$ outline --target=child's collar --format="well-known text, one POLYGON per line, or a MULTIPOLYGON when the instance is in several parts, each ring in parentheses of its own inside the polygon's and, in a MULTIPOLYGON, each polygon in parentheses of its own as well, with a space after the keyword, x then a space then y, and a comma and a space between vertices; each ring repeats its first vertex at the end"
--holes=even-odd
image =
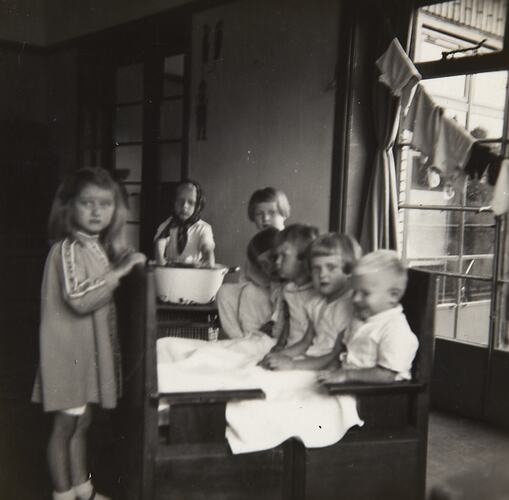
POLYGON ((99 235, 91 235, 78 230, 77 230, 73 232, 73 236, 77 239, 81 241, 88 242, 98 241, 99 239, 99 235))

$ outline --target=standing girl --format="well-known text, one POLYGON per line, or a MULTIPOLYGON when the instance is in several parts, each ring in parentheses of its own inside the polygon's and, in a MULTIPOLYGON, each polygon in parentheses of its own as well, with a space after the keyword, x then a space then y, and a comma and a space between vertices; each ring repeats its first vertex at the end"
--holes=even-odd
POLYGON ((200 218, 201 212, 204 208, 205 200, 201 187, 197 182, 187 180, 177 185, 176 196, 172 215, 158 227, 154 240, 156 244, 155 252, 157 264, 163 265, 170 263, 190 263, 212 267, 215 263, 214 251, 215 245, 211 226, 200 218))
POLYGON ((53 500, 97 499, 106 498, 94 492, 86 462, 86 432, 91 421, 90 404, 95 403, 107 409, 115 408, 120 392, 120 363, 113 292, 119 283, 119 279, 129 273, 134 265, 146 262, 143 254, 129 252, 124 243, 124 231, 127 209, 119 185, 112 179, 107 171, 99 168, 83 168, 63 182, 56 193, 49 219, 49 234, 53 244, 46 261, 41 292, 40 365, 33 396, 34 401, 42 402, 45 411, 55 413, 47 454, 50 472, 54 488, 53 500))

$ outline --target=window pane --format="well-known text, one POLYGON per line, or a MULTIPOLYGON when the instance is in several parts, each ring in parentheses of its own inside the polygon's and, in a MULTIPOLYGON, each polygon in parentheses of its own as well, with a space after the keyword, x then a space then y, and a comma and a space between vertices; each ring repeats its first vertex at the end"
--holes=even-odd
POLYGON ((182 135, 182 99, 177 99, 175 100, 166 101, 161 103, 160 114, 160 139, 181 139, 182 135))
POLYGON ((483 46, 475 52, 471 51, 457 53, 449 57, 462 57, 466 55, 479 54, 500 51, 503 45, 503 38, 507 6, 506 2, 498 0, 486 0, 475 2, 471 0, 454 0, 420 8, 418 12, 418 28, 416 50, 416 61, 423 61, 438 60, 442 58, 442 52, 472 47, 482 41, 486 40, 483 46))
POLYGON ((115 128, 115 141, 118 143, 133 142, 140 142, 142 139, 142 105, 132 105, 134 106, 116 107, 115 128))
POLYGON ((490 287, 490 282, 466 279, 461 281, 460 296, 460 303, 458 309, 458 314, 456 335, 456 339, 475 344, 487 345, 489 337, 490 312, 491 302, 489 293, 485 293, 490 287))
MULTIPOLYGON (((464 231, 463 256, 484 256, 481 258, 491 258, 494 252, 495 238, 495 222, 491 213, 483 213, 479 214, 471 213, 464 214, 464 231)), ((487 273, 491 277, 491 268, 487 273)))
MULTIPOLYGON (((404 222, 407 229, 407 236, 405 244, 405 255, 408 260, 414 262, 419 262, 436 265, 446 266, 448 271, 452 271, 451 266, 447 258, 450 256, 455 256, 459 255, 460 229, 458 222, 454 220, 451 212, 444 212, 436 210, 406 209, 404 212, 405 221, 404 222)), ((454 271, 457 272, 457 265, 454 271)))
POLYGON ((418 152, 407 147, 402 148, 400 169, 402 182, 400 187, 401 191, 400 201, 408 204, 450 206, 455 206, 462 205, 465 179, 463 176, 455 178, 445 178, 438 170, 430 168, 427 163, 427 157, 418 152))
POLYGON ((161 144, 159 148, 159 182, 176 182, 180 181, 182 168, 181 161, 181 143, 167 143, 165 144, 161 144))
POLYGON ((507 81, 507 72, 503 71, 497 72, 482 73, 473 75, 472 88, 472 102, 475 104, 482 104, 497 109, 503 109, 505 100, 507 81))
MULTIPOLYGON (((437 78, 425 80, 422 81, 422 85, 426 88, 430 95, 448 98, 459 101, 465 101, 467 97, 467 86, 466 88, 467 80, 466 75, 458 75, 449 77, 437 78)), ((439 103, 445 107, 449 107, 446 104, 439 103)))
POLYGON ((129 145, 131 146, 120 145, 115 148, 115 169, 122 170, 128 170, 128 175, 122 180, 130 182, 141 182, 142 170, 142 145, 129 145))
POLYGON ((184 91, 184 55, 173 56, 165 58, 164 63, 164 73, 163 96, 167 97, 183 95, 184 91))
POLYGON ((117 70, 116 86, 117 98, 117 104, 140 101, 143 99, 143 66, 141 63, 120 67, 117 70))
POLYGON ((469 125, 469 130, 482 129, 486 135, 486 137, 493 138, 498 138, 502 136, 503 126, 503 115, 498 118, 489 115, 473 112, 470 116, 469 125))

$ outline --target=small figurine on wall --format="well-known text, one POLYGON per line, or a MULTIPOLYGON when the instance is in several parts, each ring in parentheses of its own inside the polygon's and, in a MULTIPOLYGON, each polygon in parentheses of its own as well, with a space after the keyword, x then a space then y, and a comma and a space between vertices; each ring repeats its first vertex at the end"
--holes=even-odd
POLYGON ((214 52, 214 60, 217 61, 221 58, 223 42, 223 24, 224 24, 222 20, 221 20, 216 23, 215 28, 214 52))
POLYGON ((207 140, 207 106, 208 102, 207 95, 207 85, 205 79, 202 79, 199 86, 197 103, 196 110, 197 136, 197 140, 207 140))
POLYGON ((211 32, 210 25, 206 24, 203 26, 202 43, 202 64, 207 64, 209 60, 210 38, 210 30, 211 32))

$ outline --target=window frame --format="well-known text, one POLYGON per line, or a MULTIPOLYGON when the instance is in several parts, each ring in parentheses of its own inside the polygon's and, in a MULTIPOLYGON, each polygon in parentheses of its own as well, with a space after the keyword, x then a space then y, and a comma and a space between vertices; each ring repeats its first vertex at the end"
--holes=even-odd
MULTIPOLYGON (((503 334, 502 327, 504 322, 501 317, 503 309, 501 305, 503 300, 508 301, 503 289, 509 285, 509 279, 502 274, 508 270, 509 264, 506 254, 509 247, 509 238, 507 220, 507 215, 495 217, 492 277, 485 277, 468 275, 464 272, 453 273, 429 271, 436 275, 462 280, 456 286, 457 290, 461 290, 468 281, 475 279, 491 282, 490 307, 490 318, 488 328, 488 349, 490 353, 495 349, 501 349, 506 350, 509 346, 508 333, 503 334)), ((501 71, 507 71, 509 80, 509 8, 506 15, 502 49, 497 52, 473 55, 450 59, 445 59, 415 63, 417 69, 425 80, 455 76, 470 75, 481 73, 501 71)), ((501 138, 490 138, 482 142, 500 144, 502 157, 509 158, 509 82, 506 88, 504 118, 501 138)), ((401 201, 400 169, 402 148, 405 144, 396 142, 395 146, 398 181, 400 188, 400 196, 398 196, 398 211, 401 216, 401 210, 426 210, 430 208, 425 205, 406 203, 401 201)), ((409 51, 413 59, 417 43, 418 9, 434 2, 420 2, 414 11, 413 24, 409 51)), ((457 210, 464 213, 471 211, 478 211, 478 207, 455 207, 441 206, 432 208, 446 211, 457 210)), ((403 259, 409 230, 404 223, 403 230, 403 259)), ((455 315, 453 338, 445 337, 449 340, 457 341, 457 311, 455 315)), ((461 305, 459 291, 454 305, 461 305)), ((457 255, 457 262, 461 263, 461 256, 457 255)), ((410 178, 405 181, 410 183, 410 178)), ((505 326, 507 330, 507 319, 505 326)))

